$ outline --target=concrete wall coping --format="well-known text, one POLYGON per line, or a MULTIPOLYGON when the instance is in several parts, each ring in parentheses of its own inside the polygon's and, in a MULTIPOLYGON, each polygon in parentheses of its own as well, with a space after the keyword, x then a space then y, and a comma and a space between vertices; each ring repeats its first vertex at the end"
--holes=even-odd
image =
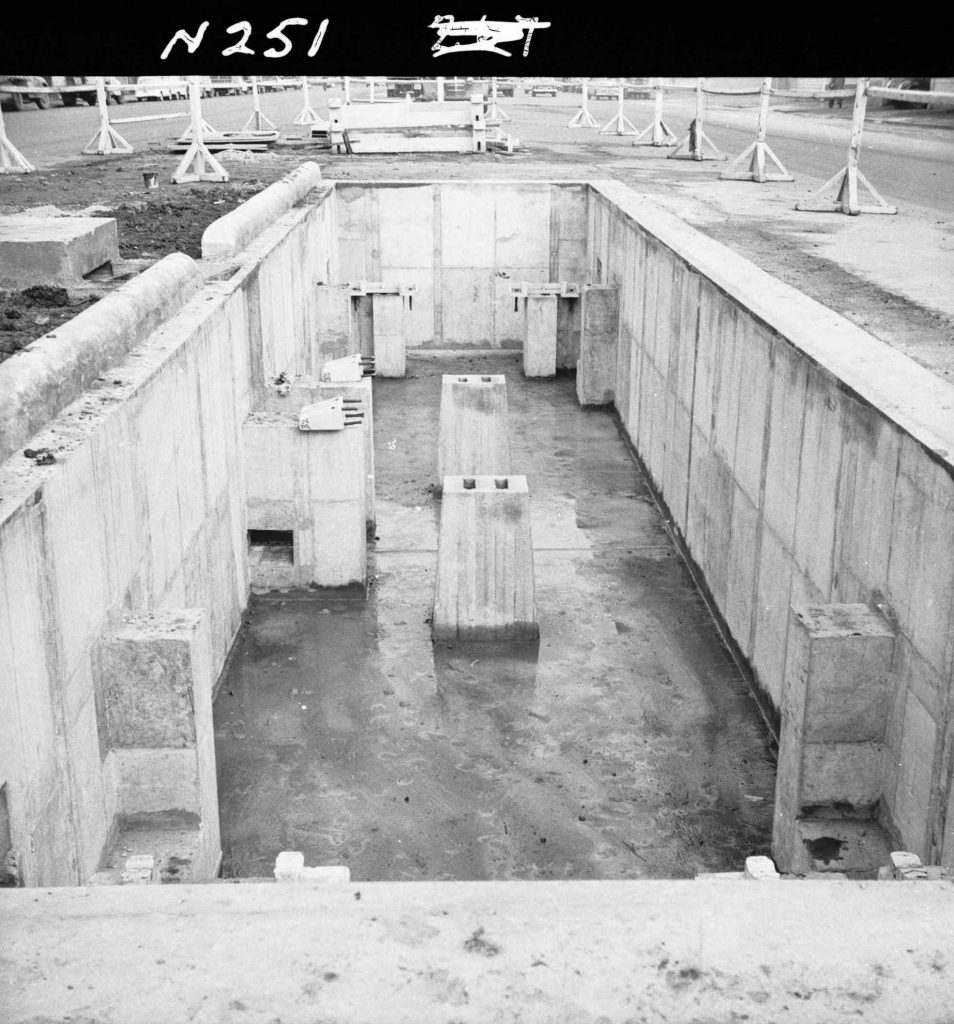
POLYGON ((845 384, 853 392, 919 442, 954 474, 954 387, 907 356, 791 286, 784 283, 660 207, 650 199, 615 181, 590 181, 591 188, 719 288, 814 362, 845 384))
POLYGON ((473 186, 494 186, 510 189, 521 186, 573 186, 582 187, 592 185, 591 181, 577 178, 567 179, 512 179, 496 178, 474 179, 452 179, 428 178, 427 179, 371 180, 336 180, 330 183, 336 188, 352 187, 365 188, 388 188, 417 187, 437 185, 473 186))
MULTIPOLYGON (((102 381, 95 379, 72 401, 43 421, 30 440, 39 449, 47 449, 56 457, 52 464, 37 464, 31 459, 11 457, 0 462, 0 527, 16 515, 18 510, 49 479, 59 472, 74 451, 82 447, 108 417, 114 415, 123 403, 142 391, 180 347, 198 331, 206 319, 218 312, 239 284, 233 280, 226 282, 212 282, 191 295, 186 292, 181 307, 169 311, 169 316, 151 329, 136 347, 136 358, 111 361, 109 378, 102 381)), ((184 254, 173 254, 196 269, 198 265, 184 254)), ((12 360, 0 365, 0 382, 4 368, 12 360)), ((102 302, 89 311, 98 309, 102 302)))
POLYGON ((306 162, 286 176, 247 200, 234 210, 215 221, 206 228, 202 237, 202 258, 222 258, 235 255, 241 251, 278 217, 285 213, 308 192, 322 183, 320 167, 315 162, 306 162))
POLYGON ((194 295, 202 283, 197 263, 185 254, 173 252, 124 285, 0 364, 0 462, 7 458, 86 389, 93 381, 141 342, 194 295))
POLYGON ((806 1022, 854 1020, 949 1022, 953 976, 949 940, 954 928, 954 883, 947 881, 714 880, 266 883, 3 890, 0 894, 0 913, 5 925, 0 970, 6 1020, 84 1018, 94 1006, 96 1019, 131 1023, 167 1020, 314 1022, 317 1008, 323 1021, 397 1024, 527 1020, 588 1022, 705 1020, 717 1024, 741 1019, 806 1022))

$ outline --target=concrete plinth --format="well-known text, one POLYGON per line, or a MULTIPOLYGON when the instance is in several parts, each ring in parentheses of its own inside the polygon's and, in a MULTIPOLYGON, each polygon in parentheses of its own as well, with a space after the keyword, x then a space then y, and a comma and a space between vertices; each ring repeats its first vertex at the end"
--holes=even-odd
POLYGON ((363 414, 362 430, 364 434, 364 447, 366 478, 365 495, 367 530, 373 530, 376 518, 375 501, 374 426, 372 379, 367 378, 354 382, 330 383, 321 381, 314 377, 301 376, 295 378, 285 393, 276 386, 266 388, 264 412, 273 413, 293 414, 304 406, 330 398, 339 397, 350 403, 363 414))
POLYGON ((377 292, 372 295, 372 306, 375 372, 377 376, 388 378, 401 378, 405 377, 406 355, 405 307, 407 299, 403 294, 377 292))
POLYGON ((576 383, 578 399, 581 405, 604 405, 612 403, 615 396, 617 365, 617 348, 619 317, 619 297, 618 288, 593 285, 585 285, 582 292, 580 356, 577 365, 576 383))
POLYGON ((348 426, 337 432, 301 432, 298 427, 298 409, 285 413, 255 413, 247 420, 244 431, 249 531, 284 531, 292 535, 292 551, 277 548, 260 552, 250 548, 252 586, 257 589, 291 588, 308 586, 341 587, 366 581, 366 435, 362 425, 348 426))
MULTIPOLYGON (((130 820, 152 820, 155 844, 161 844, 162 820, 174 818, 177 829, 187 817, 193 837, 188 877, 197 882, 215 877, 221 857, 215 752, 211 697, 213 677, 208 618, 200 609, 140 613, 125 617, 119 627, 101 638, 94 655, 97 682, 96 705, 102 757, 110 761, 114 781, 115 817, 121 831, 130 820)), ((147 855, 156 852, 152 848, 131 850, 133 854, 147 855)))
POLYGON ((442 379, 437 479, 440 488, 445 476, 466 475, 510 475, 512 466, 511 457, 506 380, 505 375, 461 375, 445 374, 442 379))
POLYGON ((435 641, 461 640, 492 641, 536 639, 540 635, 535 613, 533 556, 530 521, 530 502, 525 476, 446 476, 444 482, 438 550, 437 580, 431 632, 435 641))
POLYGON ((805 865, 805 846, 798 822, 806 812, 816 817, 838 804, 841 813, 847 805, 856 812, 875 807, 882 794, 883 738, 892 688, 891 672, 895 641, 894 631, 881 615, 862 604, 841 604, 792 609, 788 659, 784 685, 772 852, 781 871, 798 871, 805 865))
POLYGON ((526 300, 526 315, 523 354, 523 369, 526 377, 553 377, 556 372, 556 361, 558 306, 558 295, 527 295, 526 300))
POLYGON ((108 263, 116 263, 119 258, 117 224, 114 218, 66 217, 37 217, 25 215, 0 217, 0 289, 19 290, 36 285, 54 285, 68 288, 82 283, 83 276, 108 263))

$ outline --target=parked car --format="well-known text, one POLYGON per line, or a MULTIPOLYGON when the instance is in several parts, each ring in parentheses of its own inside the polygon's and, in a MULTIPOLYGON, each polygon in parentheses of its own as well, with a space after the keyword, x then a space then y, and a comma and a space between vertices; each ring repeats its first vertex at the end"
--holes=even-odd
POLYGON ((468 100, 473 93, 481 93, 485 96, 489 90, 489 81, 455 77, 456 78, 446 78, 444 82, 444 101, 461 100, 468 100))
POLYGON ((386 88, 386 95, 390 98, 402 99, 409 95, 414 100, 420 100, 424 98, 424 82, 419 78, 397 77, 387 79, 386 88))
MULTIPOLYGON (((928 91, 931 89, 931 77, 897 77, 886 79, 885 88, 928 91)), ((908 102, 903 100, 883 98, 882 106, 905 108, 927 109, 928 104, 921 102, 908 102)))
POLYGON ((589 91, 591 96, 596 100, 603 99, 617 99, 619 95, 620 80, 604 79, 599 79, 589 85, 589 91))
POLYGON ((556 97, 558 94, 558 87, 555 81, 549 80, 544 81, 539 81, 531 83, 527 90, 527 94, 534 97, 542 95, 546 95, 556 97))
POLYGON ((137 100, 144 100, 155 101, 188 98, 188 85, 184 79, 167 76, 144 76, 138 78, 135 93, 137 100))
POLYGON ((223 95, 241 95, 251 90, 251 84, 239 76, 221 76, 211 75, 211 82, 212 94, 216 96, 223 95))
POLYGON ((515 80, 511 78, 497 78, 497 92, 499 96, 513 97, 515 92, 515 80))
POLYGON ((52 105, 53 93, 15 93, 4 90, 4 85, 18 86, 28 88, 48 88, 48 82, 41 76, 12 76, 0 75, 0 104, 4 109, 21 110, 29 103, 35 103, 38 108, 45 109, 52 105))
MULTIPOLYGON (((63 106, 76 106, 80 99, 89 106, 94 106, 97 102, 97 92, 96 88, 97 80, 96 76, 64 76, 60 78, 54 78, 53 83, 57 86, 70 86, 89 85, 93 87, 87 92, 61 92, 63 106)), ((113 102, 119 104, 123 103, 125 97, 119 79, 108 75, 105 79, 106 103, 113 102)))
POLYGON ((628 99, 652 98, 653 92, 652 83, 649 78, 633 78, 625 80, 624 89, 624 96, 628 99))

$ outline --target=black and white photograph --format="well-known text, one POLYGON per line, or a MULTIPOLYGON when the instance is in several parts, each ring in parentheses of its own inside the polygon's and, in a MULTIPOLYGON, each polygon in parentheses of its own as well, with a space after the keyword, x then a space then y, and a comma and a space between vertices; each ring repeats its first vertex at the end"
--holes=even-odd
POLYGON ((857 13, 865 29, 799 10, 800 26, 764 10, 611 12, 558 7, 348 7, 213 2, 14 12, 0 19, 0 71, 115 73, 0 75, 0 1020, 14 1024, 833 1024, 954 1022, 954 66, 931 19, 857 13))

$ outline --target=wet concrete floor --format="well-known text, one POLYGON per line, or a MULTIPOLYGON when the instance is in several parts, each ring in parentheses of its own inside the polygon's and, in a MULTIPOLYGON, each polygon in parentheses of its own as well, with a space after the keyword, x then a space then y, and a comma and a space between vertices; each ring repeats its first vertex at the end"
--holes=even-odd
POLYGON ((572 377, 526 381, 517 356, 409 359, 406 380, 375 380, 377 531, 369 556, 368 600, 328 599, 298 592, 253 597, 248 623, 218 691, 214 711, 225 876, 270 876, 278 851, 301 850, 308 865, 347 864, 354 880, 438 880, 690 877, 701 871, 740 870, 745 856, 769 852, 775 775, 769 737, 745 682, 720 639, 609 412, 579 409, 572 377), (503 646, 431 644, 429 621, 434 587, 439 501, 434 497, 441 374, 456 372, 507 374, 514 473, 527 475, 531 496, 539 643, 503 646))

